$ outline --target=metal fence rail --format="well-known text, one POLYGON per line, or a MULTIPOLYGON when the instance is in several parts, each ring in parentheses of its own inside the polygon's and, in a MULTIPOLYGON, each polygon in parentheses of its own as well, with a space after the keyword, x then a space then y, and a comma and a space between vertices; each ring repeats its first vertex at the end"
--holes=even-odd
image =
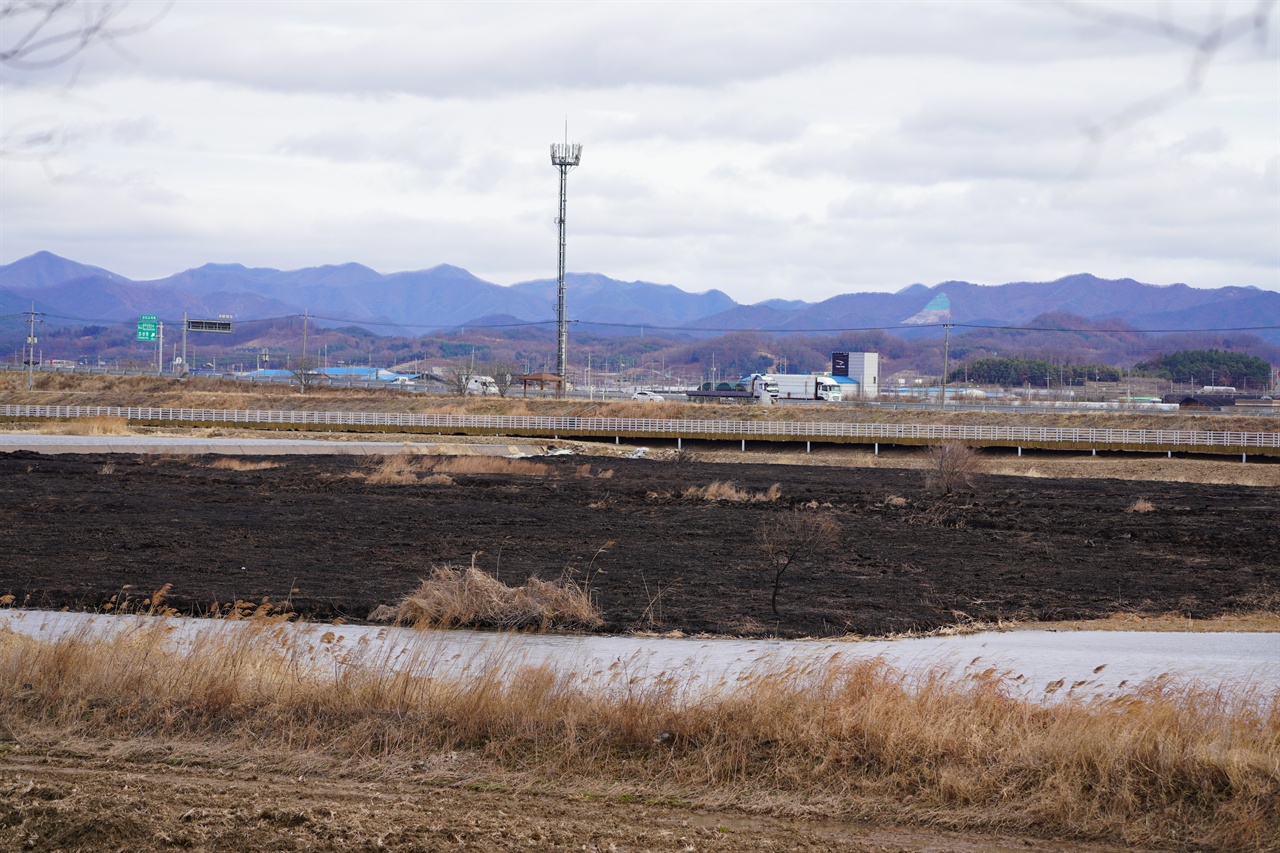
POLYGON ((242 425, 339 426, 433 430, 474 431, 499 434, 598 437, 612 436, 793 441, 865 441, 921 443, 951 441, 1012 446, 1059 447, 1063 449, 1117 448, 1162 450, 1183 449, 1238 453, 1263 449, 1280 449, 1280 432, 1201 431, 908 424, 866 424, 831 422, 781 422, 631 418, 509 416, 368 412, 333 412, 130 407, 0 405, 0 418, 51 418, 116 417, 138 422, 242 425))

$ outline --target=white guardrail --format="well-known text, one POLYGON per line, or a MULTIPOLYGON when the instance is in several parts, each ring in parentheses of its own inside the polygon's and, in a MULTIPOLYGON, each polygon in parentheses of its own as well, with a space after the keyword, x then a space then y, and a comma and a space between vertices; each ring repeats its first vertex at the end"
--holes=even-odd
POLYGON ((661 436, 685 438, 734 438, 783 441, 859 439, 882 440, 890 444, 894 439, 1042 444, 1054 444, 1083 448, 1112 446, 1185 447, 1238 451, 1253 448, 1280 448, 1280 432, 1117 429, 905 424, 866 424, 831 422, 788 422, 580 417, 556 417, 260 410, 222 410, 175 408, 12 405, 0 405, 0 416, 50 418, 117 417, 138 421, 239 424, 325 425, 490 430, 498 433, 594 436, 661 436))

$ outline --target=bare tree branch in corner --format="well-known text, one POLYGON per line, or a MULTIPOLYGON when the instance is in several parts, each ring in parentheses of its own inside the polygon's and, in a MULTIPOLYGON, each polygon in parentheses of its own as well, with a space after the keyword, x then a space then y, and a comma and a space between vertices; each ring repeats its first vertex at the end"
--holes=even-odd
POLYGON ((1167 14, 1152 17, 1074 0, 1050 0, 1052 5, 1076 17, 1110 27, 1143 33, 1184 45, 1192 51, 1185 76, 1180 83, 1141 99, 1084 129, 1091 142, 1091 147, 1076 170, 1077 177, 1088 175, 1096 165, 1108 140, 1117 134, 1196 95, 1203 86, 1213 61, 1224 47, 1252 35, 1259 50, 1265 47, 1269 25, 1277 0, 1258 0, 1251 12, 1228 17, 1218 16, 1218 20, 1202 29, 1196 29, 1175 23, 1167 14))
MULTIPOLYGON (((127 0, 4 0, 0 5, 0 72, 0 82, 18 86, 24 73, 36 73, 73 62, 95 45, 104 45, 118 54, 131 58, 119 43, 121 39, 149 30, 168 13, 173 1, 135 6, 127 0), (130 6, 143 11, 132 15, 130 6)), ((0 156, 20 156, 38 159, 52 180, 56 178, 47 160, 65 145, 65 135, 57 119, 45 118, 6 127, 0 140, 0 156)), ((72 87, 79 72, 79 63, 72 69, 66 88, 72 87)))
POLYGON ((173 0, 160 5, 159 12, 140 20, 125 20, 131 3, 127 0, 92 2, 85 0, 9 0, 0 5, 0 64, 14 69, 30 71, 52 68, 66 63, 97 43, 122 53, 118 39, 145 31, 165 17, 173 0))

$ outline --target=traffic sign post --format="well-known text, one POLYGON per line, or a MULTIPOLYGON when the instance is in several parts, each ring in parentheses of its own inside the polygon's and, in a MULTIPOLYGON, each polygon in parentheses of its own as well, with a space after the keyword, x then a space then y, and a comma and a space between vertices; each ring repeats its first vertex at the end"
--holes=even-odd
POLYGON ((151 314, 141 315, 137 328, 136 340, 140 342, 157 342, 157 367, 158 373, 163 371, 163 324, 158 321, 157 315, 151 314))
POLYGON ((137 326, 137 336, 136 340, 140 342, 153 342, 157 340, 158 332, 158 320, 157 315, 142 315, 137 326))

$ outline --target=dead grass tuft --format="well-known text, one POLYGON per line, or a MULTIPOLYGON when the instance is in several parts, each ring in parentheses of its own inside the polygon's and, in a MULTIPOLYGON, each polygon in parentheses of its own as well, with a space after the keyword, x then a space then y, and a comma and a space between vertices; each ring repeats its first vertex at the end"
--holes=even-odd
POLYGON ((1154 511, 1155 507, 1151 502, 1145 499, 1138 499, 1124 510, 1128 513, 1145 513, 1154 511))
POLYGON ((375 484, 389 484, 400 485, 417 483, 420 474, 430 469, 420 461, 424 458, 405 454, 383 455, 373 470, 364 475, 368 482, 375 484))
POLYGON ((781 495, 781 489, 780 484, 776 483, 763 492, 740 489, 731 481, 715 481, 703 487, 690 486, 682 494, 685 499, 698 499, 712 501, 745 502, 753 503, 777 501, 781 495))
POLYGON ((547 464, 524 459, 515 459, 497 456, 477 455, 459 455, 440 458, 433 468, 439 472, 460 475, 472 475, 493 474, 535 476, 545 477, 551 475, 551 467, 547 464))
MULTIPOLYGON (((553 473, 550 465, 529 460, 484 455, 429 456, 409 454, 390 454, 379 457, 372 470, 357 471, 348 476, 367 480, 376 484, 407 485, 417 484, 452 485, 456 483, 454 476, 494 474, 517 476, 549 476, 553 473)), ((610 471, 602 473, 602 477, 613 476, 610 471)))
POLYGON ((266 470, 279 467, 280 462, 261 460, 252 460, 226 456, 212 462, 207 466, 214 469, 244 472, 266 470))
POLYGON ((489 574, 472 567, 437 566, 415 591, 404 599, 397 610, 397 621, 418 627, 439 628, 467 627, 512 630, 590 630, 600 627, 604 621, 587 588, 566 577, 552 583, 532 577, 519 587, 508 586, 489 574))
POLYGON ((79 436, 132 435, 125 417, 95 416, 93 417, 75 418, 43 424, 38 432, 44 434, 79 436))

